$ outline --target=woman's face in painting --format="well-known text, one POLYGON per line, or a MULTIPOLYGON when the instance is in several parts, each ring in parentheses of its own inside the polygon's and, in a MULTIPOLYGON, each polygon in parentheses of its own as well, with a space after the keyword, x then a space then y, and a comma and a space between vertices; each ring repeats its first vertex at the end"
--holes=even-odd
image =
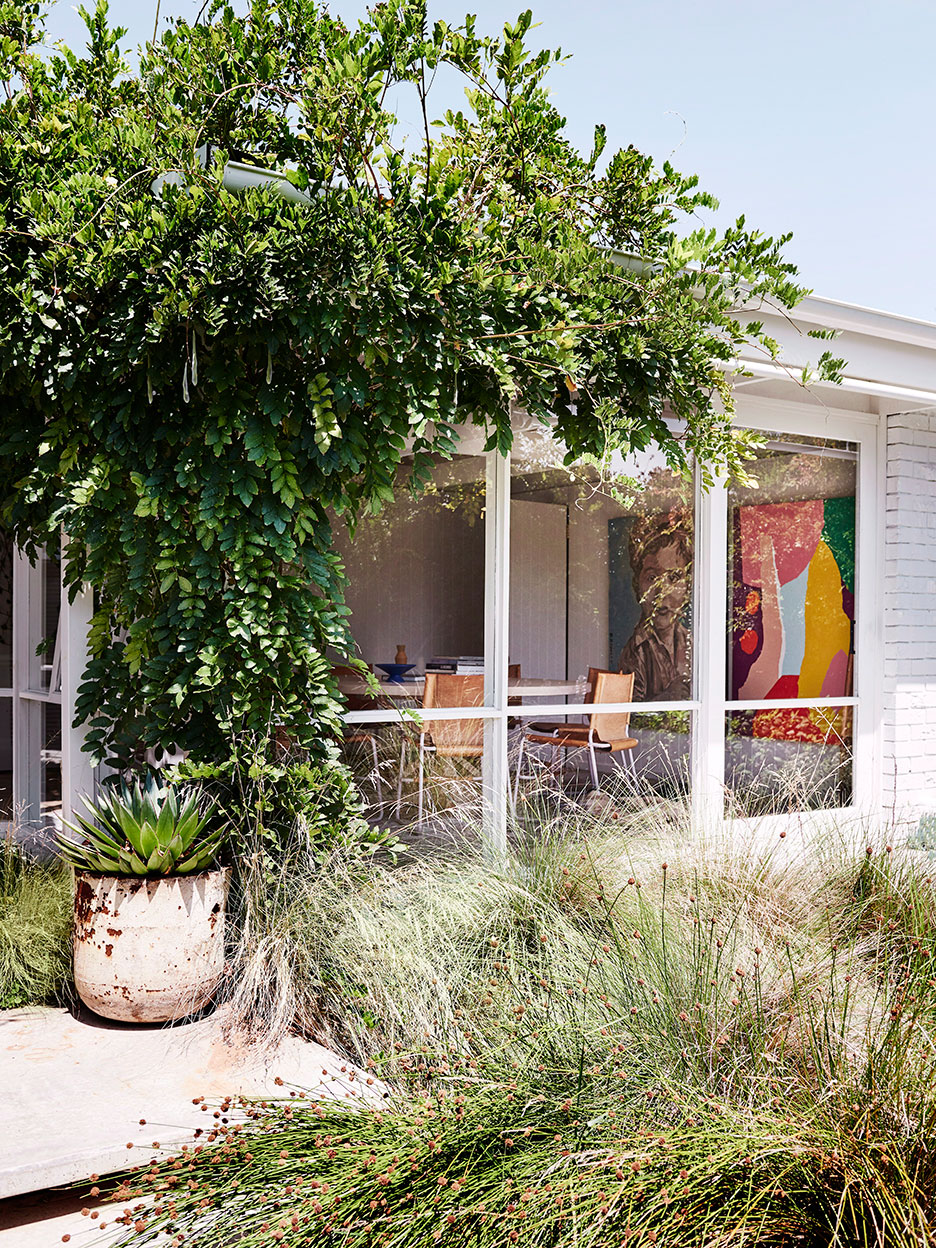
POLYGON ((641 610, 641 618, 656 630, 668 630, 673 626, 684 608, 688 595, 688 567, 678 544, 672 543, 652 551, 645 559, 638 575, 636 587, 641 610))

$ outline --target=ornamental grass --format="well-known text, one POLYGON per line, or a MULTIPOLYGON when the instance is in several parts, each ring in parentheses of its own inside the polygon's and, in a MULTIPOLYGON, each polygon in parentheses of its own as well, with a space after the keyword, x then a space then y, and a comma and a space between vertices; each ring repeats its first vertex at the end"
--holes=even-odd
POLYGON ((277 917, 292 941, 276 973, 287 978, 296 1023, 390 1083, 385 1103, 353 1110, 294 1091, 281 1102, 227 1106, 211 1131, 179 1156, 126 1176, 116 1196, 129 1243, 269 1245, 363 1248, 657 1245, 925 1245, 931 1243, 936 1166, 936 1095, 933 1076, 936 1011, 936 897, 928 859, 861 830, 721 839, 692 834, 680 806, 544 815, 536 836, 499 868, 468 852, 457 860, 294 878, 277 917))
POLYGON ((63 862, 36 862, 8 836, 0 839, 0 1009, 46 1004, 64 999, 71 990, 72 872, 63 862))

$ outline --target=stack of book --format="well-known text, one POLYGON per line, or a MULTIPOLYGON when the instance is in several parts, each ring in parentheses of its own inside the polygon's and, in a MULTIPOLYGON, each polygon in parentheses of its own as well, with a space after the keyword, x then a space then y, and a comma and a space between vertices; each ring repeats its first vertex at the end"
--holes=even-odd
POLYGON ((426 672, 442 672, 464 674, 484 674, 485 669, 483 656, 439 656, 426 661, 426 672))

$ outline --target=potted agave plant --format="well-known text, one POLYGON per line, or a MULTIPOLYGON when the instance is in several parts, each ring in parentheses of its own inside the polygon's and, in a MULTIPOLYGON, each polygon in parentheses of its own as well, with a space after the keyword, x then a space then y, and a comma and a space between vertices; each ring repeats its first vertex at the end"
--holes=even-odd
POLYGON ((74 949, 74 980, 80 999, 92 1010, 108 1019, 153 1023, 185 1017, 205 1005, 216 986, 224 967, 224 927, 228 872, 216 864, 226 833, 222 826, 212 826, 213 809, 193 793, 159 784, 152 776, 143 785, 139 781, 106 790, 94 800, 84 799, 88 814, 57 838, 60 851, 76 870, 74 949))

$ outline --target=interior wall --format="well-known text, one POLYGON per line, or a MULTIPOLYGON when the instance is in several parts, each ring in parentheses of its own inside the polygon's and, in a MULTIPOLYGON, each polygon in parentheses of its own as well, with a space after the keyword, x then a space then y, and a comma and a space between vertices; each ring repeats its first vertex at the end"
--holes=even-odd
POLYGON ((511 527, 509 663, 520 663, 522 675, 564 680, 566 672, 566 506, 521 500, 511 500, 511 527))
POLYGON ((336 530, 336 545, 345 562, 349 581, 346 599, 351 611, 351 630, 361 658, 369 664, 394 662, 398 644, 405 645, 408 660, 422 670, 427 660, 438 655, 482 655, 484 638, 484 522, 475 512, 447 506, 437 495, 414 500, 405 495, 386 506, 378 516, 360 522, 352 541, 344 527, 336 530))
POLYGON ((585 674, 590 666, 607 669, 612 666, 609 662, 609 554, 608 520, 621 514, 621 508, 611 501, 592 498, 585 507, 577 507, 573 501, 569 511, 569 679, 585 674))
MULTIPOLYGON (((13 619, 13 541, 0 531, 0 688, 12 689, 13 619)), ((0 774, 12 771, 12 699, 4 696, 0 701, 0 774)), ((3 795, 9 787, 9 782, 0 775, 0 808, 7 806, 3 795)), ((0 819, 9 817, 0 809, 0 819)))

